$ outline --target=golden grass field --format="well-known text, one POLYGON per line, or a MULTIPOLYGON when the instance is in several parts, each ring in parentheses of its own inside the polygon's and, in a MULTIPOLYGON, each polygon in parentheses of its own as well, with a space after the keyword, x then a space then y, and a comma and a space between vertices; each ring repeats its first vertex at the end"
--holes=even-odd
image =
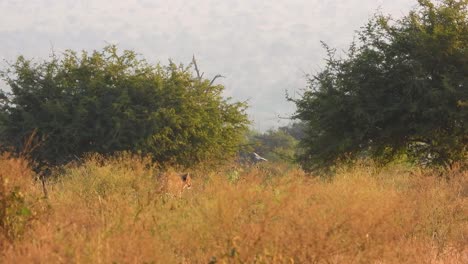
POLYGON ((227 166, 216 170, 192 169, 192 188, 183 192, 181 199, 158 192, 157 168, 146 159, 125 155, 110 158, 90 157, 81 165, 69 165, 55 172, 57 177, 47 183, 48 199, 44 198, 40 181, 36 181, 25 160, 10 157, 4 153, 0 160, 0 263, 468 263, 468 172, 457 169, 440 174, 396 164, 381 169, 368 161, 339 169, 335 177, 326 179, 312 176, 291 165, 265 164, 259 168, 227 166))

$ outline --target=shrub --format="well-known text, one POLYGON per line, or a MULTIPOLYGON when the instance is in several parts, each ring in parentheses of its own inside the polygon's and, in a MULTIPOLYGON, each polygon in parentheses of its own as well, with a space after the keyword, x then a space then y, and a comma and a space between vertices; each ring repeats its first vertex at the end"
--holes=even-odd
POLYGON ((468 70, 468 33, 467 14, 468 2, 464 0, 443 0, 439 1, 419 0, 419 7, 400 20, 395 21, 381 15, 376 16, 359 32, 357 41, 351 45, 345 57, 340 59, 327 45, 328 55, 325 69, 309 79, 309 86, 300 99, 294 100, 297 106, 296 118, 304 121, 307 127, 305 136, 301 141, 302 152, 300 158, 305 169, 317 169, 333 165, 336 160, 343 157, 356 158, 364 155, 372 157, 384 163, 405 155, 412 160, 423 160, 435 165, 449 167, 456 162, 466 159, 466 154, 468 143, 468 108, 466 104, 468 97, 467 81, 466 74, 468 70))
POLYGON ((208 80, 192 75, 191 66, 186 67, 172 63, 166 66, 149 64, 134 53, 127 50, 120 54, 115 46, 109 46, 100 51, 95 51, 90 54, 84 51, 79 54, 73 51, 67 51, 60 57, 53 54, 50 60, 38 63, 21 57, 3 72, 3 77, 11 89, 11 94, 0 93, 0 142, 20 150, 25 139, 35 130, 39 147, 32 152, 32 157, 36 160, 56 165, 65 163, 80 157, 89 152, 107 154, 119 151, 131 151, 135 153, 150 154, 158 162, 171 162, 188 165, 213 158, 218 159, 235 154, 237 150, 248 121, 244 103, 234 102, 222 96, 223 86, 214 84, 208 80))

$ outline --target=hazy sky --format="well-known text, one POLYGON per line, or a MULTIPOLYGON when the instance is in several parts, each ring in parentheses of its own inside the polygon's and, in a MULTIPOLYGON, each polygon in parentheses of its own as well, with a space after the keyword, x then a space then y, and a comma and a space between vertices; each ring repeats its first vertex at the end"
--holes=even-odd
MULTIPOLYGON (((29 58, 46 59, 52 48, 57 52, 67 49, 82 50, 102 49, 107 43, 118 44, 121 49, 131 49, 141 54, 149 61, 167 63, 168 59, 187 64, 194 53, 202 72, 209 78, 219 73, 228 78, 216 80, 226 86, 226 95, 238 100, 249 100, 249 116, 254 120, 254 128, 262 130, 289 122, 277 116, 287 117, 294 112, 294 104, 287 102, 285 98, 286 90, 291 94, 297 93, 306 86, 305 74, 317 72, 323 64, 324 52, 320 45, 321 39, 336 48, 346 48, 352 39, 355 31, 365 24, 371 15, 377 11, 399 17, 407 13, 417 0, 238 0, 37 0, 0 0, 0 59, 10 61, 22 54, 29 58)), ((4 68, 6 64, 2 62, 0 66, 4 68)))

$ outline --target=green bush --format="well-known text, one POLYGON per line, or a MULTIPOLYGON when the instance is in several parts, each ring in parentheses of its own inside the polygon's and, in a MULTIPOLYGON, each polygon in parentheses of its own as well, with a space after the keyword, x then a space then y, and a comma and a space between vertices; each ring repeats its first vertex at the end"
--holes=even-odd
POLYGON ((456 162, 465 159, 468 142, 468 108, 465 104, 468 100, 467 78, 468 68, 468 33, 467 14, 468 2, 464 0, 449 0, 437 1, 419 0, 419 7, 400 20, 395 21, 388 17, 378 15, 367 24, 358 34, 358 41, 352 44, 345 58, 339 58, 332 49, 325 45, 329 54, 325 69, 309 79, 310 86, 299 100, 293 100, 297 106, 296 118, 302 120, 307 125, 306 134, 299 145, 303 148, 301 159, 305 168, 312 169, 330 166, 339 158, 354 158, 364 155, 386 162, 400 156, 405 155, 415 160, 423 160, 435 165, 450 166, 456 162))
POLYGON ((155 160, 162 162, 174 162, 186 165, 234 154, 237 150, 248 122, 245 103, 232 102, 222 96, 223 85, 214 85, 209 80, 193 76, 190 65, 186 67, 170 62, 168 66, 151 65, 131 51, 126 50, 120 54, 115 46, 109 46, 100 51, 95 51, 91 53, 67 51, 60 57, 53 54, 50 60, 36 63, 21 56, 3 72, 2 76, 11 89, 11 93, 0 93, 0 142, 20 151, 23 141, 34 131, 38 132, 35 142, 38 147, 32 153, 34 159, 52 164, 62 164, 91 152, 106 154, 118 151, 129 151, 152 155, 155 160))

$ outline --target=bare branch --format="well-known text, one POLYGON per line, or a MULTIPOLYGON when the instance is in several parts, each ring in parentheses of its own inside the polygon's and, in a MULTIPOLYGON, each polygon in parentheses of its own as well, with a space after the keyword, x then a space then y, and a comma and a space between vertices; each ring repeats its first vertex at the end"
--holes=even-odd
MULTIPOLYGON (((193 54, 192 60, 193 66, 194 64, 195 71, 197 75, 198 80, 201 81, 203 77, 204 73, 204 72, 200 74, 200 71, 197 64, 195 56, 193 54)), ((214 83, 217 78, 225 78, 225 76, 218 74, 210 81, 209 86, 210 86, 214 83)))
POLYGON ((200 82, 202 78, 204 73, 200 74, 200 73, 196 60, 194 55, 193 54, 192 62, 195 68, 196 74, 197 74, 197 78, 198 78, 200 82))
POLYGON ((217 78, 227 78, 225 76, 218 74, 211 80, 211 81, 209 85, 210 87, 212 85, 217 78))

